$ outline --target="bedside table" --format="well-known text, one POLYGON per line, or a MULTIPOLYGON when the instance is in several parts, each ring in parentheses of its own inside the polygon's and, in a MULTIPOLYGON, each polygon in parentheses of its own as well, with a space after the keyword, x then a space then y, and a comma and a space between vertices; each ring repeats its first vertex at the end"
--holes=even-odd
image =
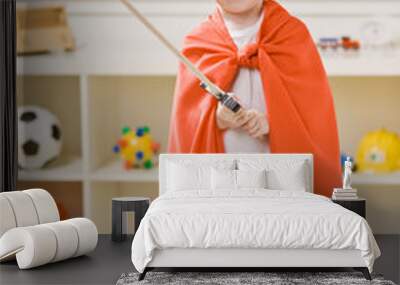
POLYGON ((123 218, 123 212, 135 212, 135 231, 138 229, 139 225, 147 210, 149 206, 150 202, 150 198, 144 197, 120 197, 116 198, 112 198, 112 241, 121 241, 125 240, 126 236, 123 232, 123 223, 126 222, 123 218))
POLYGON ((362 198, 357 198, 359 199, 351 200, 333 200, 332 198, 332 202, 333 202, 340 205, 345 208, 356 213, 364 218, 366 218, 366 199, 362 198))

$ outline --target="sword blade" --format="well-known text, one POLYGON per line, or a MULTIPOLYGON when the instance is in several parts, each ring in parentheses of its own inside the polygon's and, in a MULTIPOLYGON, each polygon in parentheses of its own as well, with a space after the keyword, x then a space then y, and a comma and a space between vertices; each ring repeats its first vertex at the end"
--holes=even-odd
POLYGON ((225 94, 225 92, 205 76, 195 65, 174 46, 159 30, 155 28, 155 26, 148 21, 147 18, 142 15, 132 4, 129 0, 120 0, 135 17, 150 31, 179 59, 199 80, 207 85, 207 91, 218 99, 220 99, 220 94, 225 94))

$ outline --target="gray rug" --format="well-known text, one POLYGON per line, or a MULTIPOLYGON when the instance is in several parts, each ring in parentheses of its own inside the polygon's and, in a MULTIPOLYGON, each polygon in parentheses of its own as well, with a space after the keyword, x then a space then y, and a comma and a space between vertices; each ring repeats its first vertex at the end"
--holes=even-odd
POLYGON ((378 275, 372 275, 373 281, 366 280, 360 272, 320 272, 316 273, 308 272, 254 272, 176 272, 148 272, 144 280, 138 281, 138 273, 134 273, 122 274, 116 285, 129 285, 138 284, 143 285, 150 284, 165 285, 163 284, 179 285, 194 284, 233 285, 252 284, 283 285, 312 284, 345 285, 371 284, 382 285, 396 285, 392 281, 384 280, 382 276, 378 275))

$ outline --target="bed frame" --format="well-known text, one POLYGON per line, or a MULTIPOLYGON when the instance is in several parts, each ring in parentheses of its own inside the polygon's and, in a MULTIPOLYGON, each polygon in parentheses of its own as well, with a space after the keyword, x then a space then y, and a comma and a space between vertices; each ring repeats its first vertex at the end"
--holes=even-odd
MULTIPOLYGON (((211 269, 226 268, 232 269, 235 271, 252 271, 255 269, 276 268, 274 269, 283 268, 287 269, 306 268, 312 269, 319 268, 333 269, 336 268, 352 268, 362 272, 367 281, 372 279, 359 250, 340 250, 318 249, 253 249, 239 248, 215 249, 169 248, 171 249, 156 250, 152 260, 145 269, 139 276, 139 280, 143 280, 148 271, 158 268, 182 268, 186 269, 195 268, 211 269)), ((165 193, 166 189, 167 170, 166 167, 168 161, 181 160, 210 160, 250 158, 260 159, 283 160, 289 159, 294 160, 302 160, 306 162, 308 166, 308 186, 306 190, 313 193, 313 158, 311 154, 201 154, 161 154, 159 164, 159 195, 165 193)))

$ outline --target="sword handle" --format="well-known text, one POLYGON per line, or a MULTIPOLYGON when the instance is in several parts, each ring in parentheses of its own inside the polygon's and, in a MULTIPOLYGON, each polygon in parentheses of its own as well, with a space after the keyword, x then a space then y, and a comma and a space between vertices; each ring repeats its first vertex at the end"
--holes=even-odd
POLYGON ((234 99, 232 95, 225 93, 223 94, 221 94, 221 98, 219 101, 226 107, 235 113, 239 111, 241 109, 241 105, 234 99))
POLYGON ((200 86, 212 95, 220 102, 226 107, 230 110, 235 113, 239 111, 241 109, 241 105, 236 101, 230 93, 221 92, 215 93, 210 89, 206 83, 202 82, 201 82, 200 86))

